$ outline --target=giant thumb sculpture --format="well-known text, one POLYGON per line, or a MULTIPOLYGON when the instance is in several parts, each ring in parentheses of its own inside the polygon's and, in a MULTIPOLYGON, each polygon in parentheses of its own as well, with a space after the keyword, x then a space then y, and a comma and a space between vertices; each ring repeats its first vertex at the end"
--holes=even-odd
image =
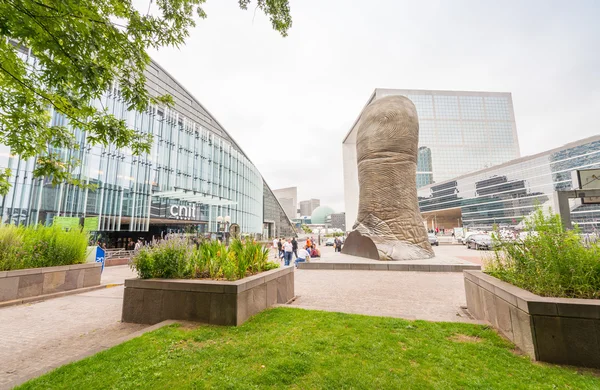
POLYGON ((401 96, 389 96, 374 101, 364 110, 359 120, 356 140, 359 185, 359 208, 357 220, 341 252, 352 255, 382 260, 406 260, 430 258, 434 256, 418 206, 416 184, 416 173, 419 125, 415 106, 409 99, 401 96))

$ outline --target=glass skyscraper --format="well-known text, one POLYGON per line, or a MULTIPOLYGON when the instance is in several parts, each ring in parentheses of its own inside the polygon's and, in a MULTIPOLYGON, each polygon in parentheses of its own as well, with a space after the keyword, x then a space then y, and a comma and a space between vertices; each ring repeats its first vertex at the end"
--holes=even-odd
MULTIPOLYGON (((475 229, 491 229, 494 225, 520 228, 524 226, 524 219, 537 207, 557 209, 555 191, 575 189, 572 180, 572 173, 577 170, 600 169, 600 135, 571 143, 549 151, 513 160, 494 167, 474 172, 445 181, 420 188, 418 192, 420 211, 428 222, 428 226, 448 229, 459 226, 475 229)), ((600 205, 592 204, 582 204, 580 200, 572 199, 570 203, 572 224, 578 224, 583 231, 588 232, 596 231, 600 226, 600 205)))
POLYGON ((120 97, 119 87, 115 86, 94 103, 99 107, 105 107, 118 118, 124 119, 130 127, 153 138, 152 152, 139 156, 133 156, 130 150, 118 149, 111 145, 105 147, 88 145, 85 133, 70 125, 65 117, 55 111, 52 115, 52 124, 70 126, 80 146, 79 150, 53 150, 67 160, 78 159, 81 163, 73 173, 76 179, 95 185, 93 189, 84 189, 64 183, 53 187, 49 179, 32 177, 37 159, 23 160, 12 154, 9 148, 0 145, 0 167, 12 169, 10 193, 1 199, 0 214, 3 223, 26 224, 52 224, 56 217, 80 218, 83 225, 87 219, 92 222, 91 230, 103 232, 110 237, 120 236, 139 237, 143 231, 148 235, 159 235, 174 229, 182 230, 187 226, 194 226, 207 233, 219 231, 217 216, 229 216, 231 223, 239 224, 241 233, 256 235, 281 231, 291 232, 291 225, 287 219, 279 217, 285 214, 257 169, 221 125, 201 104, 160 66, 152 61, 147 70, 147 88, 157 94, 169 93, 176 103, 173 108, 154 106, 145 112, 128 111, 120 97), (267 226, 276 222, 287 226, 267 226), (270 205, 265 216, 265 201, 270 205))
POLYGON ((419 147, 429 149, 429 154, 419 154, 419 158, 428 160, 418 164, 417 183, 418 187, 446 180, 470 172, 499 164, 520 157, 511 93, 408 90, 376 89, 373 100, 390 95, 400 95, 408 97, 416 106, 419 119, 419 147))

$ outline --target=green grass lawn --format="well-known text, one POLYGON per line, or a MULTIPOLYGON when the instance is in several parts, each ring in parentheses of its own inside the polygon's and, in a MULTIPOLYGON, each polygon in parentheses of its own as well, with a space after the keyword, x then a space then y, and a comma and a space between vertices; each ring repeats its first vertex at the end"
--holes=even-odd
POLYGON ((256 388, 345 389, 545 389, 600 389, 600 376, 570 368, 534 363, 528 357, 516 355, 511 344, 496 334, 494 330, 484 326, 456 323, 438 323, 284 308, 276 308, 259 314, 241 327, 202 326, 191 329, 176 325, 157 330, 86 359, 63 367, 23 385, 20 389, 122 389, 213 388, 252 389, 256 388))

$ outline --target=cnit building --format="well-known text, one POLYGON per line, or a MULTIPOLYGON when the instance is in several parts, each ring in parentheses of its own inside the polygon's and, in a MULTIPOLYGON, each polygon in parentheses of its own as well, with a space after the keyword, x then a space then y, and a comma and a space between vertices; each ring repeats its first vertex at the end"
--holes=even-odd
MULTIPOLYGON (((511 94, 502 92, 481 92, 391 89, 375 89, 364 107, 376 100, 389 95, 399 95, 408 97, 415 105, 419 120, 419 142, 417 166, 417 188, 445 181, 470 172, 500 164, 520 157, 520 153, 511 94)), ((357 218, 359 189, 356 150, 356 135, 360 114, 343 140, 343 157, 346 218, 346 230, 351 230, 357 218)))
MULTIPOLYGON (((82 224, 90 226, 108 241, 109 245, 119 245, 128 238, 149 238, 173 231, 183 231, 190 227, 204 233, 218 232, 221 218, 229 217, 230 223, 239 224, 241 233, 258 237, 289 236, 293 234, 293 229, 281 206, 257 169, 242 149, 214 117, 180 84, 156 63, 152 62, 146 70, 147 87, 154 95, 171 94, 175 103, 173 108, 152 106, 145 112, 128 111, 120 97, 120 91, 117 85, 104 93, 96 105, 107 107, 112 114, 127 121, 127 125, 142 134, 153 135, 153 144, 150 153, 134 157, 129 150, 88 145, 85 133, 74 127, 72 131, 80 144, 80 150, 58 150, 64 160, 77 159, 82 162, 74 173, 76 178, 86 183, 95 184, 96 189, 85 189, 64 183, 54 187, 48 178, 34 178, 32 173, 36 166, 36 159, 23 160, 12 154, 8 147, 0 145, 0 167, 12 169, 11 191, 1 199, 0 214, 3 223, 24 224, 52 224, 55 217, 79 218, 82 224)), ((63 115, 53 112, 52 125, 69 125, 63 115)), ((20 49, 22 55, 29 61, 36 61, 25 49, 20 49)))

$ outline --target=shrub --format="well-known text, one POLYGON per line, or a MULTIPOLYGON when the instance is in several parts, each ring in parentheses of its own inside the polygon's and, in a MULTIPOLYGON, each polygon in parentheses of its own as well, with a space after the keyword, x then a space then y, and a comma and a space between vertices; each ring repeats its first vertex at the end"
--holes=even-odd
POLYGON ((486 273, 519 287, 541 296, 596 299, 600 298, 600 246, 596 243, 585 246, 582 242, 579 229, 565 230, 559 216, 551 213, 546 214, 538 207, 527 223, 528 234, 522 240, 511 242, 501 238, 495 238, 496 248, 492 257, 486 263, 486 273))
POLYGON ((176 237, 164 240, 147 247, 142 248, 132 259, 131 268, 137 271, 139 277, 143 279, 152 278, 176 278, 180 279, 193 278, 203 278, 237 280, 253 274, 279 267, 279 264, 268 262, 269 251, 261 244, 248 241, 233 240, 229 248, 219 241, 206 241, 199 243, 197 247, 185 240, 176 237))
POLYGON ((13 225, 2 225, 0 229, 0 271, 76 264, 85 262, 89 237, 87 233, 79 231, 65 231, 55 226, 23 226, 17 227, 13 225))

